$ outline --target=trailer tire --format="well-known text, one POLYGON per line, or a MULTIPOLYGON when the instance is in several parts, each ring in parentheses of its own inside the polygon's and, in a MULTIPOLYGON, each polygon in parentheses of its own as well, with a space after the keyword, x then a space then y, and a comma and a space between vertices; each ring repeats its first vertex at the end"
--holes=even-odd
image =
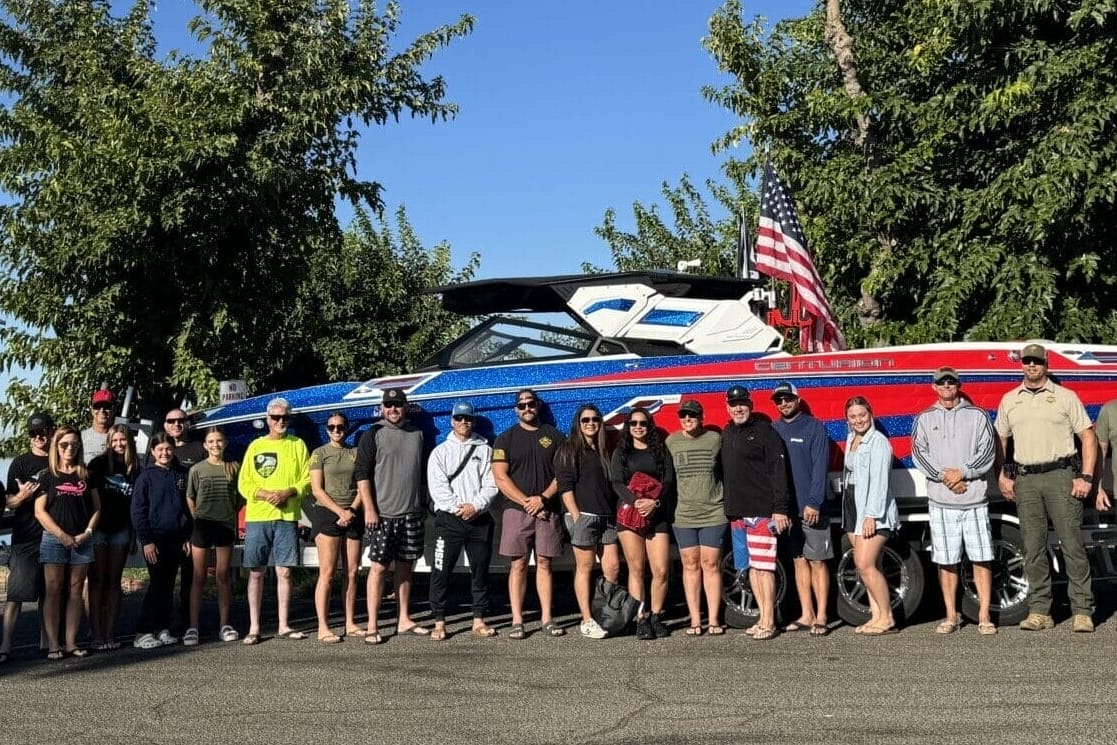
MULTIPOLYGON (((893 613, 898 623, 903 623, 913 618, 921 603, 925 587, 925 574, 922 561, 916 548, 906 541, 899 539, 885 543, 882 557, 885 576, 888 582, 893 613)), ((847 624, 857 626, 867 623, 871 617, 866 590, 861 581, 854 562, 852 546, 847 536, 843 535, 836 573, 837 601, 837 614, 847 624)))
MULTIPOLYGON (((1022 537, 1018 527, 1009 522, 992 522, 994 559, 992 563, 993 583, 991 614, 993 622, 1000 626, 1017 625, 1029 614, 1028 597, 1029 584, 1025 568, 1025 557, 1022 537)), ((961 611, 966 618, 974 623, 978 621, 979 603, 973 579, 972 564, 964 558, 962 569, 962 592, 961 611)))
MULTIPOLYGON (((727 552, 721 562, 723 583, 724 617, 725 623, 732 628, 747 628, 755 624, 759 617, 759 609, 749 583, 748 570, 739 571, 735 568, 732 553, 727 552)), ((776 621, 781 624, 786 620, 793 593, 790 580, 792 576, 781 557, 776 566, 776 621)))

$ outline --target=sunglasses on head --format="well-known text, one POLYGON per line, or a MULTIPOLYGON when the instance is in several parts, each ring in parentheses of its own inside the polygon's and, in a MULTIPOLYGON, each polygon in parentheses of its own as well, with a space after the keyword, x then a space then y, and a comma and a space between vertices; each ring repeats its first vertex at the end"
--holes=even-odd
POLYGON ((455 422, 470 422, 470 423, 474 421, 474 417, 467 415, 453 415, 451 419, 455 422))
POLYGON ((1023 365, 1033 365, 1046 366, 1046 360, 1040 358, 1032 357, 1025 357, 1021 360, 1023 365))
POLYGON ((326 428, 328 432, 340 433, 344 433, 346 430, 346 425, 340 424, 327 424, 326 428))
POLYGON ((187 422, 187 418, 165 418, 165 424, 170 425, 183 425, 187 422))
POLYGON ((273 415, 269 414, 268 417, 271 421, 276 422, 284 422, 289 421, 291 415, 287 414, 277 415, 273 415))
POLYGON ((529 401, 525 401, 517 402, 515 406, 517 410, 522 410, 520 411, 537 408, 538 402, 534 400, 529 401))
POLYGON ((598 416, 584 416, 580 418, 580 424, 601 423, 602 421, 602 417, 598 416))

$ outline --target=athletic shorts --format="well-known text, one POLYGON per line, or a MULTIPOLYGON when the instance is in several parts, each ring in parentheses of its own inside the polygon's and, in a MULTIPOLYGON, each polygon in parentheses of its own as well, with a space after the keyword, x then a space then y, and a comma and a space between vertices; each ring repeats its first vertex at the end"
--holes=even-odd
POLYGON ((92 540, 87 540, 80 546, 72 548, 67 548, 51 533, 44 531, 39 546, 39 564, 72 565, 92 564, 94 555, 92 540))
POLYGON ((39 560, 40 541, 12 544, 7 585, 7 602, 38 602, 44 595, 44 581, 42 567, 39 560))
POLYGON ((320 535, 332 538, 346 538, 354 540, 361 540, 365 532, 363 511, 358 510, 346 528, 337 525, 337 515, 332 511, 317 504, 306 504, 303 511, 311 521, 312 529, 312 538, 320 535))
POLYGON ((424 515, 420 512, 397 517, 381 517, 376 527, 366 532, 369 561, 386 565, 394 561, 415 561, 423 555, 424 547, 424 515))
POLYGON ((548 512, 545 519, 534 517, 515 507, 508 506, 502 514, 501 536, 499 550, 500 555, 515 559, 529 556, 534 549, 537 557, 553 558, 563 555, 563 540, 558 515, 548 512))
POLYGON ((190 543, 194 547, 203 549, 232 547, 235 542, 235 526, 230 524, 197 517, 194 522, 190 543))
POLYGON ((677 546, 680 550, 699 547, 723 549, 727 526, 725 523, 719 525, 697 528, 687 528, 674 526, 674 533, 677 546))
POLYGON ((125 548, 129 547, 132 541, 132 536, 129 528, 124 528, 117 531, 108 532, 96 529, 92 539, 94 547, 100 547, 107 546, 117 548, 125 548))
POLYGON ((612 545, 618 543, 617 530, 614 519, 610 516, 595 515, 581 512, 577 520, 568 525, 572 545, 581 548, 594 548, 600 545, 612 545))
POLYGON ((834 557, 831 534, 828 524, 824 529, 806 525, 799 521, 795 521, 792 526, 788 535, 788 547, 793 558, 804 558, 811 561, 826 561, 834 557))
POLYGON ((777 537, 773 531, 771 517, 744 517, 730 522, 731 529, 744 531, 747 545, 748 568, 757 570, 774 572, 776 568, 777 544, 777 537))
POLYGON ((984 505, 963 509, 947 509, 930 503, 929 508, 930 529, 932 541, 932 561, 936 564, 946 566, 956 565, 961 561, 963 546, 966 556, 973 562, 991 562, 994 556, 988 507, 984 505))
POLYGON ((270 557, 275 566, 284 567, 297 567, 299 562, 298 527, 296 522, 278 520, 246 523, 242 566, 246 568, 256 568, 268 566, 270 557))

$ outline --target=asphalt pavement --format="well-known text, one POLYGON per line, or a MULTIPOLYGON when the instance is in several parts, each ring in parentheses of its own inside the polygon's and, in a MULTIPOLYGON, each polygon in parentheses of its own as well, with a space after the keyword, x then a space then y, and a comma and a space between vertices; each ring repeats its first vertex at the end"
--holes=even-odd
MULTIPOLYGON (((521 642, 508 639, 504 598, 497 592, 499 637, 487 640, 470 638, 468 612, 454 614, 448 641, 393 636, 375 648, 352 638, 336 645, 268 638, 256 647, 217 642, 207 626, 201 646, 111 652, 57 662, 42 661, 34 647, 34 611, 24 619, 23 644, 0 670, 0 728, 8 742, 97 743, 476 743, 983 743, 1092 743, 1117 741, 1112 672, 1117 620, 1105 617, 1096 634, 1073 634, 1066 620, 1053 631, 1027 633, 1007 628, 995 636, 980 636, 972 624, 951 635, 933 634, 935 618, 927 618, 891 636, 865 639, 843 625, 821 639, 800 631, 758 643, 733 630, 723 637, 685 637, 685 610, 675 596, 669 610, 672 637, 643 643, 632 637, 590 641, 579 636, 571 606, 562 607, 570 634, 558 639, 536 633, 521 642)), ((302 600, 295 607, 298 628, 314 631, 313 610, 302 600)), ((392 630, 393 605, 382 614, 381 628, 392 630)), ((528 631, 538 630, 538 615, 531 615, 528 631)), ((421 601, 419 619, 430 622, 421 601)))

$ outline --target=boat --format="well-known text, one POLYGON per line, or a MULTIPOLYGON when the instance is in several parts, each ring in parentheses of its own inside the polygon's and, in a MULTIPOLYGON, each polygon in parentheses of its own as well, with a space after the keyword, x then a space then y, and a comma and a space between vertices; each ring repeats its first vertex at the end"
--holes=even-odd
MULTIPOLYGON (((223 426, 235 454, 265 430, 266 404, 278 395, 292 404, 292 430, 312 448, 326 442, 325 423, 332 411, 344 411, 352 426, 347 441, 353 443, 379 416, 383 393, 393 387, 406 391, 410 420, 423 429, 431 448, 451 431, 451 409, 457 401, 470 401, 477 412, 475 431, 490 439, 517 421, 512 404, 518 389, 533 388, 544 402, 543 417, 565 432, 578 406, 589 401, 601 408, 607 426, 619 428, 630 409, 645 407, 668 433, 677 428, 676 409, 683 400, 696 399, 705 407, 707 425, 719 428, 726 424, 725 390, 738 383, 751 390, 757 413, 774 419, 778 414, 768 396, 784 380, 796 385, 806 409, 823 421, 832 442, 831 470, 838 475, 846 431, 844 402, 858 394, 871 402, 878 427, 890 438, 896 456, 891 483, 906 525, 886 551, 886 568, 898 613, 914 614, 930 578, 924 563, 930 543, 926 523, 926 483, 910 461, 910 435, 915 415, 934 402, 930 373, 941 365, 955 368, 963 378, 963 395, 993 415, 1003 393, 1021 382, 1021 348, 1034 340, 1003 342, 952 342, 798 354, 784 352, 784 330, 769 323, 774 294, 759 280, 712 277, 669 270, 480 280, 432 289, 446 310, 482 320, 409 374, 326 384, 250 397, 200 412, 196 427, 223 426)), ((1117 396, 1117 346, 1047 342, 1050 375, 1079 394, 1093 420, 1104 403, 1117 396)), ((993 519, 999 555, 994 609, 1001 623, 1014 623, 1026 614, 1027 584, 1017 520, 1011 506, 994 496, 993 519)), ((869 615, 865 596, 847 549, 837 562, 838 612, 847 622, 860 622, 869 615)), ((746 582, 728 566, 727 618, 743 626, 756 614, 746 582)), ((1112 524, 1091 512, 1084 530, 1093 545, 1108 550, 1117 539, 1112 524)), ((968 585, 961 609, 976 617, 976 592, 968 585)), ((778 591, 781 605, 791 599, 782 565, 778 591)))

